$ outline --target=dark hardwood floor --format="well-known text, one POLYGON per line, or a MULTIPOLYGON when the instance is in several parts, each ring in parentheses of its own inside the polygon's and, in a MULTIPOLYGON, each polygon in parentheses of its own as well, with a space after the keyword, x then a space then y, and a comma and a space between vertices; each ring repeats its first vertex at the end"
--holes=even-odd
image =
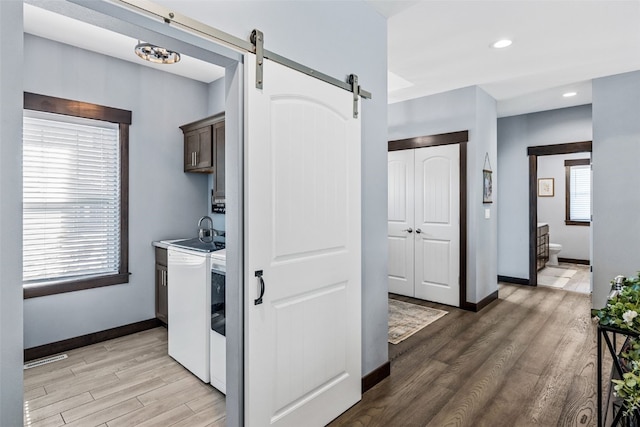
POLYGON ((519 286, 500 284, 499 298, 479 313, 475 313, 404 297, 396 298, 445 310, 449 313, 398 345, 389 345, 392 375, 364 394, 362 400, 330 425, 335 426, 493 426, 596 426, 596 328, 590 318, 590 296, 551 288, 519 286))

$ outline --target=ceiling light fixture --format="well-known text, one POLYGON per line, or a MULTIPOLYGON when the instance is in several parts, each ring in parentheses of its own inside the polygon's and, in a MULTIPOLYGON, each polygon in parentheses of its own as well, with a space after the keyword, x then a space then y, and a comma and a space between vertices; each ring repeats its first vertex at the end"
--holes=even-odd
POLYGON ((140 58, 154 63, 163 64, 173 64, 180 61, 180 54, 176 52, 148 43, 142 43, 139 41, 135 48, 135 52, 140 58))
POLYGON ((577 95, 577 92, 567 92, 563 94, 563 97, 567 98, 572 97, 577 95))
POLYGON ((512 41, 508 39, 503 39, 498 41, 492 44, 492 47, 498 49, 505 48, 511 45, 512 43, 512 41))

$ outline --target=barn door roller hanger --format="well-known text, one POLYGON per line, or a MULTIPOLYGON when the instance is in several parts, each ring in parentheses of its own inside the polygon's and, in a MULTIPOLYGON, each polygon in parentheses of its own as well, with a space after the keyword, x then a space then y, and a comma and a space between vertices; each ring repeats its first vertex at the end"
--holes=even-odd
POLYGON ((346 82, 341 81, 318 71, 264 49, 264 35, 261 31, 254 29, 251 35, 250 39, 253 46, 253 51, 256 55, 256 88, 262 89, 264 80, 263 67, 265 57, 266 58, 283 65, 351 92, 353 93, 353 114, 354 118, 358 118, 358 103, 359 97, 367 99, 371 99, 371 93, 361 88, 358 83, 358 77, 355 73, 349 75, 346 82))
MULTIPOLYGON (((358 103, 359 97, 371 100, 372 94, 359 86, 357 74, 350 74, 344 82, 272 52, 264 49, 264 34, 258 30, 253 30, 250 38, 251 42, 241 39, 188 17, 172 12, 171 10, 145 0, 116 0, 119 4, 160 18, 167 24, 172 24, 205 37, 221 42, 236 49, 256 54, 256 88, 262 89, 264 82, 263 67, 264 59, 268 59, 353 93, 353 112, 354 118, 358 118, 358 103)), ((82 3, 82 0, 69 0, 73 2, 82 3)))

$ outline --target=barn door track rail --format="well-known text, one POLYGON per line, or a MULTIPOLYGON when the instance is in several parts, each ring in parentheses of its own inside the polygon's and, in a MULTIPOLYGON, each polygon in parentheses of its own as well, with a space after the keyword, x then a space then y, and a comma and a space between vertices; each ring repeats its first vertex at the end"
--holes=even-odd
POLYGON ((117 3, 136 10, 162 19, 165 23, 170 24, 189 30, 207 38, 213 39, 226 45, 239 50, 256 54, 256 88, 261 89, 263 88, 265 78, 263 70, 264 59, 268 59, 353 93, 353 117, 358 118, 358 102, 359 98, 371 99, 372 94, 359 86, 357 74, 350 74, 345 81, 340 80, 277 54, 268 50, 264 49, 264 34, 258 30, 253 30, 249 42, 188 17, 175 13, 171 10, 146 0, 116 0, 117 3))

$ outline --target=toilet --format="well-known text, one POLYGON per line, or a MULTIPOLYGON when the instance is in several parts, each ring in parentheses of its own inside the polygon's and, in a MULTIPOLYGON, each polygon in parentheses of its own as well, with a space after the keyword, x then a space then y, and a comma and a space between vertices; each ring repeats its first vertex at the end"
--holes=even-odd
POLYGON ((559 252, 563 249, 561 244, 554 243, 550 243, 549 246, 549 259, 547 263, 547 265, 552 266, 557 266, 558 264, 558 256, 559 252))

